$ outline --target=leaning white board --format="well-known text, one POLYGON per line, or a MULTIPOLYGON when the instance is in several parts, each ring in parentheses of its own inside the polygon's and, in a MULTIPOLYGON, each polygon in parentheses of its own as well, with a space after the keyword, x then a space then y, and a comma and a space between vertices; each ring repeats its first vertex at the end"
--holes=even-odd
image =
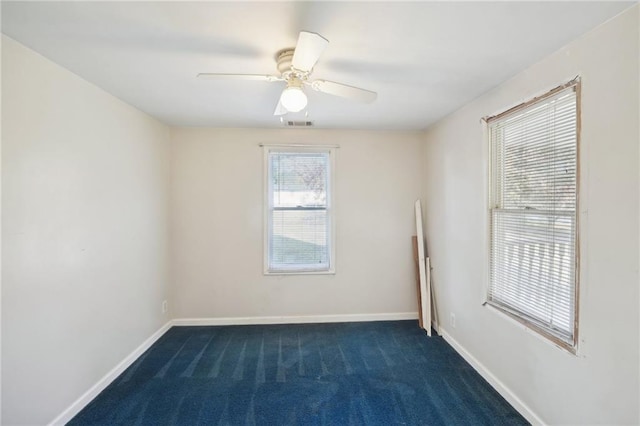
POLYGON ((418 254, 419 277, 420 287, 420 304, 423 328, 426 330, 428 336, 431 336, 431 292, 430 283, 427 277, 425 253, 423 228, 422 223, 422 215, 420 198, 415 203, 416 231, 417 238, 418 254))

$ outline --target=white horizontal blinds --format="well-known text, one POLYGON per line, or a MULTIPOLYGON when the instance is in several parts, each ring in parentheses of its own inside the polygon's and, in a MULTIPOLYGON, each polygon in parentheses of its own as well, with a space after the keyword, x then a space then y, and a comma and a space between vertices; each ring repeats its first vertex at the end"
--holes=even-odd
POLYGON ((575 250, 577 186, 577 130, 575 85, 512 113, 489 122, 490 139, 492 148, 491 235, 489 302, 527 320, 568 343, 573 343, 575 311, 575 250))
POLYGON ((270 271, 321 271, 329 269, 330 260, 329 171, 329 152, 293 152, 271 151, 269 155, 269 222, 268 263, 270 271))

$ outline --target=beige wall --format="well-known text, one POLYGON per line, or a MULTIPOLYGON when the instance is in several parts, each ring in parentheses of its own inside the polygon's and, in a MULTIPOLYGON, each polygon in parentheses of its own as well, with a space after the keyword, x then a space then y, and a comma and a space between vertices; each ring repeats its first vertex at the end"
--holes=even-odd
POLYGON ((263 317, 406 313, 413 315, 417 312, 411 242, 411 236, 415 234, 413 203, 420 195, 420 142, 419 133, 275 129, 181 129, 172 129, 172 169, 171 204, 173 277, 172 314, 175 318, 263 317), (336 159, 336 275, 263 276, 263 152, 258 143, 339 144, 336 159))
POLYGON ((168 276, 168 179, 169 129, 163 125, 3 35, 2 40, 2 249, 2 409, 2 424, 44 424, 55 418, 169 319, 161 313, 161 301, 167 298, 168 276))
POLYGON ((55 418, 170 318, 161 313, 161 301, 168 299, 172 318, 230 318, 255 320, 260 318, 403 314, 415 315, 417 309, 410 238, 414 233, 413 201, 421 195, 440 313, 446 333, 488 369, 519 401, 546 422, 554 424, 639 423, 638 282, 639 182, 638 7, 582 38, 431 127, 426 133, 310 130, 218 129, 170 129, 8 38, 2 37, 2 403, 4 424, 41 424, 55 418), (487 307, 482 307, 486 258, 486 153, 479 120, 579 74, 583 77, 581 175, 581 343, 578 357, 570 355, 487 307), (335 275, 299 276, 263 276, 263 155, 259 143, 338 144, 336 167, 337 254, 335 275), (457 315, 456 329, 447 324, 451 312, 457 315))
POLYGON ((425 213, 428 246, 433 262, 433 273, 446 332, 483 365, 526 406, 549 424, 639 424, 639 274, 639 83, 639 12, 637 7, 603 25, 429 128, 425 135, 424 153, 425 213), (486 174, 487 170, 486 144, 483 140, 480 118, 498 112, 577 76, 582 76, 582 132, 580 150, 580 227, 581 271, 580 310, 580 343, 578 356, 570 355, 488 307, 483 307, 487 252, 486 174), (449 313, 456 313, 456 329, 449 324, 449 313))

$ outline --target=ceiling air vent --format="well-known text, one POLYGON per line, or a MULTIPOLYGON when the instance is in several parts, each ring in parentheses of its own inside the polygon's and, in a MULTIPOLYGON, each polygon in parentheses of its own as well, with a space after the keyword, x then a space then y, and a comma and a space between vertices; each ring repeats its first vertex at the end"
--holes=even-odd
POLYGON ((311 121, 303 121, 305 120, 296 121, 288 120, 290 121, 285 121, 285 126, 288 127, 309 127, 313 126, 313 122, 311 121))

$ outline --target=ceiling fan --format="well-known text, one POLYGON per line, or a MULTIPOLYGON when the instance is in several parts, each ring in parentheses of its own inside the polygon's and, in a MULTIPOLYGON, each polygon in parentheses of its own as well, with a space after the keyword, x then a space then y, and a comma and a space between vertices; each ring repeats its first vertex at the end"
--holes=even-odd
POLYGON ((280 75, 202 73, 198 74, 198 78, 211 79, 234 79, 273 82, 286 81, 286 86, 281 95, 273 115, 283 115, 289 112, 299 112, 307 106, 307 97, 304 92, 304 86, 308 86, 313 90, 362 102, 372 103, 377 97, 376 92, 340 83, 324 80, 310 80, 314 66, 329 43, 327 39, 316 33, 301 31, 296 47, 282 50, 276 54, 277 68, 280 75))

